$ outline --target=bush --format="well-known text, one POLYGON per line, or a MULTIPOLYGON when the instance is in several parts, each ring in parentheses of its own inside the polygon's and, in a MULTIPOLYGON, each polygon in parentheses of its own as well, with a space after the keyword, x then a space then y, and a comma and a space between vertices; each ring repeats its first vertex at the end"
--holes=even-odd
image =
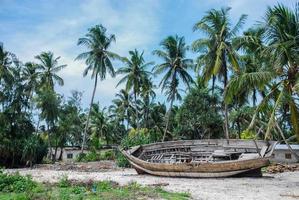
POLYGON ((90 162, 94 161, 109 160, 114 160, 116 156, 114 150, 108 150, 102 153, 101 152, 99 153, 95 151, 92 151, 86 154, 79 154, 76 159, 77 162, 90 162))
POLYGON ((126 148, 130 147, 144 144, 148 144, 152 142, 151 139, 149 130, 145 128, 142 128, 141 130, 140 128, 138 132, 136 129, 131 129, 127 136, 122 140, 121 145, 122 147, 126 148))
POLYGON ((70 186, 71 184, 69 180, 68 179, 67 175, 64 175, 59 181, 58 186, 62 188, 66 188, 70 186))
POLYGON ((28 192, 34 189, 37 185, 29 176, 22 176, 17 173, 12 175, 4 173, 1 170, 0 172, 0 192, 14 192, 19 193, 24 192, 28 192))
POLYGON ((101 160, 115 160, 116 155, 115 157, 115 151, 113 150, 108 150, 104 152, 101 156, 101 160))
POLYGON ((129 162, 121 152, 117 152, 116 157, 116 163, 118 167, 130 167, 130 163, 129 162))

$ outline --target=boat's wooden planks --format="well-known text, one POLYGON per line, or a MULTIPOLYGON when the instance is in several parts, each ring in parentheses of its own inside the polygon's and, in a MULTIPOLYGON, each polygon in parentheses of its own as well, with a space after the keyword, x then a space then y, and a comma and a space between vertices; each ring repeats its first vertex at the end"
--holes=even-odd
MULTIPOLYGON (((142 146, 136 150, 134 149, 135 154, 130 154, 131 151, 123 151, 124 154, 128 159, 132 165, 137 166, 139 171, 143 171, 140 168, 148 170, 152 174, 156 173, 161 174, 165 173, 172 174, 176 174, 176 176, 180 176, 180 174, 191 173, 188 175, 197 174, 206 174, 211 173, 218 174, 233 173, 255 169, 258 169, 269 164, 268 158, 261 158, 239 159, 238 158, 241 153, 248 152, 256 153, 261 151, 262 148, 265 153, 265 156, 270 156, 273 150, 275 143, 271 142, 271 146, 268 147, 269 142, 261 141, 255 141, 233 140, 191 140, 186 141, 175 141, 145 145, 142 146), (218 158, 217 156, 213 157, 213 152, 220 149, 224 152, 230 152, 231 157, 229 158, 238 160, 223 161, 227 158, 218 158)), ((201 175, 195 175, 200 177, 201 175)))

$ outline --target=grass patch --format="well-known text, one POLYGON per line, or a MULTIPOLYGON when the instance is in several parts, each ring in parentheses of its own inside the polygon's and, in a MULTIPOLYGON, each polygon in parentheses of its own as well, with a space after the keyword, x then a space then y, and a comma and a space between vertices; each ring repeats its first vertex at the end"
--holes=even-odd
POLYGON ((29 177, 23 177, 18 174, 10 175, 2 173, 2 179, 4 176, 7 182, 2 180, 2 186, 0 192, 0 200, 59 200, 81 200, 85 199, 92 200, 96 200, 100 199, 107 200, 116 200, 120 199, 125 200, 154 199, 177 200, 186 200, 190 198, 189 193, 176 193, 168 192, 159 187, 148 187, 142 186, 134 182, 124 186, 120 186, 118 183, 110 181, 93 182, 91 181, 84 183, 69 181, 65 175, 57 184, 53 185, 42 184, 35 182, 29 177), (26 186, 21 188, 22 183, 26 186), (17 184, 17 188, 13 186, 17 184))

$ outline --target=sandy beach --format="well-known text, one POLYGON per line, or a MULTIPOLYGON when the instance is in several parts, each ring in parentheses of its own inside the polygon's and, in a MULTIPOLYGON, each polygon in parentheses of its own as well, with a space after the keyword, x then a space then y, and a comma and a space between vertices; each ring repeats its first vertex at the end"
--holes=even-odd
POLYGON ((81 181, 83 182, 91 180, 95 181, 108 180, 115 181, 122 185, 132 182, 136 182, 143 185, 163 185, 164 189, 169 191, 184 192, 189 192, 194 200, 210 200, 219 199, 223 200, 238 199, 255 200, 253 199, 266 200, 270 199, 273 200, 289 200, 299 199, 299 171, 295 172, 287 172, 275 174, 266 174, 261 178, 216 178, 204 179, 182 178, 157 177, 149 175, 138 175, 134 169, 118 169, 110 171, 96 172, 88 172, 69 170, 55 170, 38 168, 36 169, 26 169, 10 169, 4 170, 10 173, 17 172, 17 171, 22 175, 31 175, 33 179, 39 182, 48 182, 53 183, 58 182, 61 177, 66 176, 71 180, 81 181))

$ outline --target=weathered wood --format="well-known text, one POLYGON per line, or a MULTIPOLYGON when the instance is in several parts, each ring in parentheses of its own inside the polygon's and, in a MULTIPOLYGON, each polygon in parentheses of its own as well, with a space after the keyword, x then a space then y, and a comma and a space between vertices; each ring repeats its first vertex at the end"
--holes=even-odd
POLYGON ((134 168, 140 171, 154 175, 165 176, 203 177, 221 177, 234 175, 248 171, 257 169, 269 165, 269 160, 268 159, 272 152, 276 142, 256 141, 256 144, 251 141, 241 140, 188 140, 186 141, 175 141, 145 145, 132 148, 126 151, 122 151, 134 168), (257 155, 257 157, 247 156, 247 152, 253 154, 257 155), (261 149, 263 149, 263 153, 265 157, 259 155, 261 149), (241 155, 245 154, 241 159, 241 155), (223 153, 220 156, 219 152, 223 153))

